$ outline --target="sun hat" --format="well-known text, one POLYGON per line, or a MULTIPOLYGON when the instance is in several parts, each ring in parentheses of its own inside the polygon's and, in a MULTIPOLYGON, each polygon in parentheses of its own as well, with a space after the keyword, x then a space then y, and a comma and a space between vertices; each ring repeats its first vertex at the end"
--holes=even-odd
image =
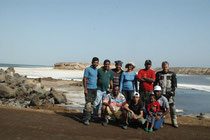
POLYGON ((160 86, 156 85, 154 88, 154 91, 161 91, 162 90, 160 86))
POLYGON ((128 67, 128 65, 132 65, 133 67, 134 68, 135 68, 135 64, 132 62, 128 62, 125 66, 127 69, 128 67))

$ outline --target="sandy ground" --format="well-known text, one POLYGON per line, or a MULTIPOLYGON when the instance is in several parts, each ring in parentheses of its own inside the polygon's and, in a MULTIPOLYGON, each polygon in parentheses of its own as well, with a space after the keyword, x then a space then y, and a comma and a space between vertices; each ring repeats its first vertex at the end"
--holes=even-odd
MULTIPOLYGON (((51 140, 56 139, 91 139, 89 140, 98 139, 149 139, 153 140, 164 139, 171 139, 169 140, 178 139, 183 139, 188 140, 197 139, 210 139, 210 127, 203 124, 203 122, 209 122, 209 120, 200 120, 196 119, 195 121, 202 122, 201 125, 190 125, 180 124, 180 128, 174 128, 169 124, 166 123, 163 128, 159 130, 152 133, 146 133, 143 129, 139 128, 138 129, 130 127, 126 130, 121 129, 119 125, 113 123, 105 127, 98 123, 91 123, 90 126, 86 126, 80 123, 81 113, 74 112, 63 109, 58 107, 52 108, 49 107, 50 110, 46 110, 28 109, 19 109, 0 107, 0 139, 13 139, 22 139, 20 140, 29 139, 47 139, 51 140)), ((188 117, 184 117, 184 120, 191 119, 188 117)))
MULTIPOLYGON (((200 119, 196 117, 178 116, 179 128, 173 128, 170 124, 170 117, 168 115, 165 122, 164 127, 159 130, 152 133, 147 133, 141 128, 135 129, 137 128, 129 127, 127 131, 122 129, 118 124, 112 123, 106 127, 103 126, 99 123, 92 123, 88 126, 83 125, 80 121, 82 115, 80 112, 67 109, 64 107, 50 105, 46 106, 41 106, 28 109, 19 109, 8 107, 4 107, 0 106, 0 139, 28 139, 51 139, 91 139, 89 140, 98 139, 150 139, 154 140, 163 139, 171 139, 169 140, 178 139, 194 139, 198 140, 202 139, 210 139, 210 119, 200 119)), ((75 91, 82 91, 83 89, 80 82, 59 80, 54 80, 49 78, 41 79, 43 85, 47 88, 53 87, 57 89, 64 88, 68 88, 75 91)))

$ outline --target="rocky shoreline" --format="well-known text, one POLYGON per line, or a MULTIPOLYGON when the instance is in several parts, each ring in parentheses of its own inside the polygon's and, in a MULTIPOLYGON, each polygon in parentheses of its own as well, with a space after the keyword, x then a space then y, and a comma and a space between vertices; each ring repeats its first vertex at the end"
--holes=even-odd
POLYGON ((13 67, 11 67, 6 70, 5 71, 1 69, 0 70, 0 105, 7 106, 13 106, 19 108, 27 108, 33 106, 43 105, 48 104, 57 104, 66 103, 67 100, 63 92, 57 91, 53 88, 47 89, 42 85, 40 77, 39 79, 30 79, 25 76, 22 76, 17 73, 15 73, 15 71, 13 67))
MULTIPOLYGON (((210 75, 210 68, 193 67, 171 67, 170 70, 178 74, 188 74, 205 75, 210 75)), ((62 63, 58 63, 54 64, 54 69, 72 70, 83 70, 87 67, 91 65, 91 63, 81 63, 77 62, 79 63, 73 62, 64 62, 62 63)), ((160 68, 154 68, 155 71, 159 71, 162 69, 160 68)), ((101 62, 99 66, 98 67, 98 68, 102 67, 103 64, 101 62)), ((111 68, 114 68, 115 67, 113 63, 111 66, 111 68)), ((137 68, 133 70, 137 71, 140 70, 138 69, 140 68, 137 68)))

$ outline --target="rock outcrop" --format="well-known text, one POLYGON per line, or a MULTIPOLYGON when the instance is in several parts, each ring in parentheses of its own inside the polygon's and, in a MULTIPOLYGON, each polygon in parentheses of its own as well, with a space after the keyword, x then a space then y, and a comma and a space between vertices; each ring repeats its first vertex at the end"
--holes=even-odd
MULTIPOLYGON (((83 70, 91 65, 91 63, 84 63, 70 62, 65 62, 63 63, 58 63, 54 64, 54 68, 56 69, 71 70, 83 70)), ((98 67, 99 68, 103 66, 103 65, 101 62, 98 67)), ((111 64, 111 68, 114 68, 115 67, 114 64, 111 64)))
POLYGON ((13 106, 21 108, 32 106, 47 104, 55 104, 66 103, 67 101, 64 95, 64 93, 54 90, 56 89, 52 89, 49 91, 45 90, 43 86, 41 84, 41 79, 29 79, 16 73, 15 72, 14 68, 10 67, 12 68, 9 68, 5 71, 1 69, 0 70, 0 105, 9 106, 13 106))
MULTIPOLYGON (((172 67, 171 66, 170 71, 172 71, 178 74, 189 74, 204 75, 210 75, 210 68, 206 68, 192 67, 172 67)), ((162 68, 156 68, 153 70, 158 71, 162 70, 160 69, 162 68)))

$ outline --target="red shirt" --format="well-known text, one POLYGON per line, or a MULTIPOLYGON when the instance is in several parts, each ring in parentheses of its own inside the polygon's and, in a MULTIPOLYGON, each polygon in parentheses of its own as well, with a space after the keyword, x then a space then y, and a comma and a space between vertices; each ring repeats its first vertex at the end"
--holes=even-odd
MULTIPOLYGON (((151 69, 147 70, 145 69, 141 69, 138 73, 137 79, 138 78, 143 78, 141 77, 149 78, 153 78, 155 81, 155 72, 151 69)), ((140 82, 139 89, 141 91, 153 91, 153 83, 145 82, 140 82)))
POLYGON ((155 112, 160 111, 160 103, 159 105, 158 101, 153 102, 155 103, 149 103, 148 106, 147 111, 151 111, 151 107, 155 107, 155 110, 151 112, 155 112))

